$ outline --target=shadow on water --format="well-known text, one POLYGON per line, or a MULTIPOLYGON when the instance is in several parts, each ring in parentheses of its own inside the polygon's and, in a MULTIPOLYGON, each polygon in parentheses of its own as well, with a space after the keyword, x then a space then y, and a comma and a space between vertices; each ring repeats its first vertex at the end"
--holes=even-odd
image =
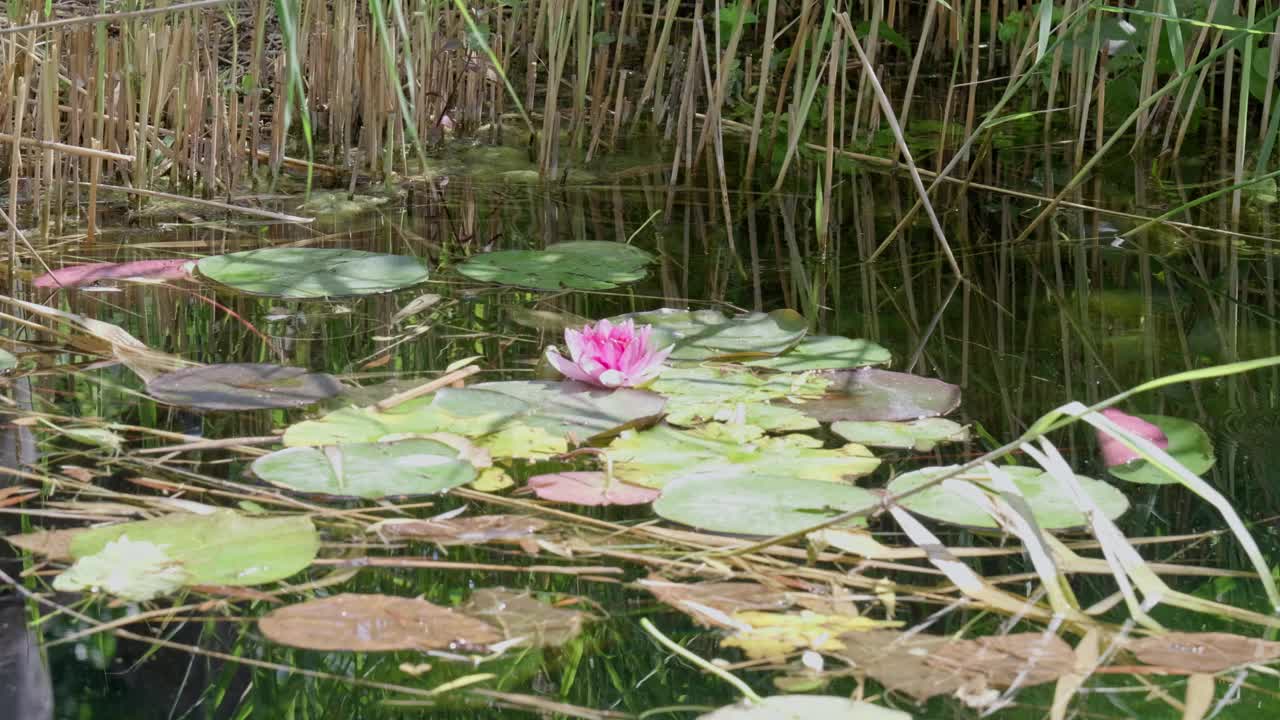
MULTIPOLYGON (((909 183, 873 167, 845 167, 825 211, 808 195, 734 196, 727 207, 713 186, 671 188, 660 169, 613 187, 550 187, 438 179, 352 217, 322 220, 309 228, 231 223, 195 224, 135 220, 104 232, 97 249, 68 250, 60 261, 123 260, 166 252, 199 256, 286 243, 419 255, 441 268, 427 286, 393 295, 303 303, 239 296, 208 287, 122 285, 116 292, 66 291, 48 302, 119 325, 152 347, 203 362, 260 362, 276 357, 363 384, 430 373, 475 354, 486 358, 486 380, 538 375, 540 351, 577 320, 670 305, 801 311, 818 333, 870 338, 894 352, 894 367, 955 382, 964 389, 961 417, 978 429, 978 438, 959 449, 907 455, 895 469, 969 459, 1018 434, 1037 416, 1071 399, 1094 402, 1153 377, 1230 361, 1279 354, 1273 205, 1251 204, 1239 232, 1226 232, 1221 209, 1211 205, 1157 227, 1129 232, 1180 199, 1178 186, 1153 187, 1139 162, 1119 161, 1024 241, 1013 240, 1063 178, 1060 162, 1035 152, 1009 152, 984 180, 1018 192, 943 189, 934 201, 967 282, 957 283, 927 221, 918 215, 875 260, 867 262, 916 200, 909 183), (584 239, 630 241, 658 255, 647 280, 611 292, 540 293, 468 283, 450 269, 470 253, 584 239), (443 297, 427 314, 409 322, 392 320, 395 312, 424 291, 443 297), (825 234, 816 233, 821 212, 829 213, 825 234)), ((4 707, 30 707, 22 718, 50 717, 51 692, 60 717, 402 717, 422 710, 385 703, 390 696, 259 667, 232 669, 219 661, 96 636, 47 649, 52 683, 31 634, 50 641, 78 626, 56 616, 27 631, 21 604, 2 608, 4 707)), ((714 707, 734 700, 733 690, 666 654, 635 626, 640 616, 660 615, 667 631, 706 658, 718 655, 712 638, 634 589, 612 583, 512 573, 367 569, 342 587, 457 604, 471 588, 501 585, 584 595, 603 607, 602 620, 562 649, 526 651, 481 668, 498 676, 495 687, 604 710, 638 713, 667 705, 714 707)), ((1277 370, 1266 370, 1204 383, 1179 385, 1133 399, 1127 409, 1191 418, 1210 430, 1219 460, 1208 476, 1250 523, 1268 557, 1276 557, 1277 370)), ((176 412, 137 395, 138 381, 121 369, 80 364, 71 372, 40 372, 30 379, 36 409, 215 438, 264 436, 302 411, 195 415, 176 412)), ((209 608, 208 616, 164 631, 174 641, 339 676, 434 687, 474 671, 443 663, 418 680, 397 669, 418 656, 298 652, 266 643, 248 620, 266 611, 264 603, 209 608)), ((1125 533, 1154 540, 1142 550, 1151 561, 1248 569, 1235 544, 1215 535, 1169 544, 1159 537, 1220 528, 1220 519, 1185 491, 1167 486, 1132 486, 1125 533)), ((40 462, 27 427, 5 429, 7 466, 97 468, 101 488, 137 491, 133 477, 243 479, 243 460, 213 450, 160 462, 141 454, 102 459, 73 444, 42 443, 40 462)), ((1141 678, 1084 691, 1081 711, 1095 717, 1178 717, 1141 678)), ((1264 611, 1265 600, 1255 581, 1191 576, 1169 580, 1179 590, 1264 611)), ((932 629, 979 634, 1007 631, 1017 624, 952 604, 932 629)), ((1220 717, 1274 717, 1280 705, 1265 676, 1251 676, 1244 698, 1220 717)), ((1104 478, 1091 435, 1073 426, 1054 442, 1083 474, 1104 478)), ((975 560, 983 576, 1030 593, 1026 564, 1016 557, 975 560)), ((939 581, 935 575, 851 567, 849 572, 893 578, 903 598, 921 597, 939 581)), ((1157 608, 1155 615, 1170 627, 1190 630, 1233 629, 1227 621, 1157 608)), ((1003 717, 1043 717, 1053 691, 1025 689, 1003 717)), ((449 560, 529 564, 518 551, 450 549, 449 560)), ((1114 600, 1110 578, 1086 577, 1074 588, 1083 606, 1114 600)), ((492 717, 493 707, 464 707, 442 699, 430 717, 492 717)), ((968 717, 976 714, 954 699, 936 699, 919 717, 968 717)), ((904 602, 897 615, 911 626, 941 609, 932 602, 904 602)), ((945 530, 948 544, 998 545, 998 539, 945 530)), ((359 539, 329 538, 337 557, 362 547, 359 539)), ((629 510, 588 512, 612 521, 648 519, 629 510)), ((128 610, 98 604, 76 606, 108 619, 128 610)), ((766 677, 741 673, 760 692, 774 692, 766 677)), ((851 692, 851 679, 835 679, 828 692, 851 692)), ((869 481, 877 487, 889 478, 883 469, 869 481)), ((443 498, 431 514, 461 502, 443 498)), ((31 517, 23 526, 57 526, 31 517)))

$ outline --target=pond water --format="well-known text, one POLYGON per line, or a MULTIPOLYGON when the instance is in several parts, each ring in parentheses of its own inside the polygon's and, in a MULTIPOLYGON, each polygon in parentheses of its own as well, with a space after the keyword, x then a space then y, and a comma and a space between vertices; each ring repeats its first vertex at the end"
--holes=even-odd
MULTIPOLYGON (((1037 417, 1073 399, 1091 404, 1155 377, 1278 353, 1274 205, 1249 197, 1235 233, 1227 205, 1205 205, 1165 226, 1123 234, 1178 202, 1186 187, 1228 175, 1213 167, 1187 167, 1183 186, 1158 185, 1138 156, 1118 160, 1025 240, 1016 236, 1044 205, 1028 196, 1053 194, 1066 177, 1054 155, 1009 149, 977 176, 1024 195, 944 186, 934 203, 966 282, 958 282, 923 213, 874 260, 868 259, 917 198, 908 180, 876 168, 851 166, 836 174, 830 207, 819 207, 811 190, 764 196, 726 195, 704 179, 671 187, 664 168, 599 168, 551 188, 496 174, 499 158, 388 190, 360 188, 387 201, 300 227, 191 210, 144 217, 121 205, 94 246, 68 242, 45 258, 63 263, 197 257, 277 245, 355 249, 429 258, 433 277, 423 286, 361 299, 294 301, 239 295, 209 285, 120 283, 111 290, 34 291, 29 299, 118 325, 151 348, 203 363, 278 362, 336 374, 352 386, 429 379, 459 360, 479 355, 483 381, 555 376, 540 363, 543 349, 580 321, 669 306, 745 311, 792 308, 808 318, 812 332, 870 339, 893 352, 892 369, 940 378, 963 388, 957 420, 973 426, 973 440, 930 452, 894 452, 860 485, 882 488, 892 476, 919 467, 969 460, 1021 434, 1037 417), (643 280, 605 291, 531 291, 472 281, 454 270, 470 254, 580 240, 632 243, 657 257, 643 280), (427 292, 440 297, 420 314, 397 319, 396 312, 427 292)), ((180 621, 158 614, 132 629, 174 643, 167 649, 104 634, 73 638, 85 626, 63 613, 12 604, 4 610, 4 707, 27 708, 12 717, 40 717, 51 696, 54 718, 326 718, 582 716, 691 717, 739 698, 736 688, 660 647, 638 624, 644 618, 703 658, 720 658, 760 694, 776 694, 775 677, 816 693, 848 695, 860 687, 849 672, 815 680, 797 660, 787 668, 749 660, 633 583, 656 570, 671 578, 715 579, 721 571, 760 581, 766 567, 639 535, 619 543, 616 528, 652 522, 648 506, 592 510, 564 505, 558 542, 529 553, 514 545, 436 547, 424 544, 385 553, 375 537, 328 532, 319 564, 289 582, 336 581, 331 590, 415 597, 454 607, 482 588, 535 590, 543 600, 571 598, 593 617, 581 634, 559 647, 515 650, 475 666, 414 652, 361 653, 296 650, 267 641, 253 621, 273 608, 273 599, 186 597, 180 621), (482 564, 482 568, 344 567, 341 559, 383 555, 482 564), (459 679, 489 693, 413 696, 391 686, 428 690, 459 679), (529 566, 616 567, 619 573, 521 571, 529 566), (45 648, 48 676, 27 650, 33 643, 45 648)), ((102 494, 58 494, 37 514, 4 514, 9 532, 139 517, 122 494, 154 494, 181 484, 181 499, 252 509, 251 487, 275 494, 247 475, 247 455, 221 449, 171 454, 138 452, 175 443, 126 428, 127 450, 112 454, 11 423, 5 447, 37 454, 36 466, 72 477, 90 475, 102 494)), ((1145 392, 1121 405, 1128 411, 1183 417, 1203 425, 1214 442, 1217 463, 1204 477, 1237 507, 1268 559, 1277 558, 1278 370, 1263 370, 1145 392)), ((263 437, 316 410, 193 413, 154 403, 127 369, 53 351, 59 340, 47 334, 31 344, 31 372, 12 387, 44 412, 217 439, 263 437)), ((823 566, 853 579, 842 588, 804 573, 803 553, 772 581, 796 591, 843 592, 871 617, 885 618, 884 592, 893 592, 893 618, 935 632, 981 637, 1044 627, 967 605, 946 579, 924 561, 864 562, 851 555, 823 566)), ((1119 524, 1148 560, 1190 567, 1248 570, 1250 565, 1215 510, 1178 485, 1122 485, 1132 507, 1119 524)), ((1077 717, 1180 718, 1187 676, 1116 672, 1091 675, 1073 707, 1077 717)), ((1274 676, 1256 671, 1218 677, 1219 718, 1277 717, 1280 707, 1274 676)), ((526 512, 533 499, 505 492, 516 504, 449 495, 402 511, 361 502, 325 504, 363 518, 426 517, 468 504, 478 512, 526 512)), ((1268 603, 1256 577, 1166 574, 1174 589, 1262 612, 1268 603)), ((1038 597, 1030 561, 1016 553, 974 558, 969 566, 1013 593, 1038 597)), ((1170 629, 1262 635, 1256 626, 1158 604, 1151 615, 1170 629)), ((868 681, 863 696, 923 717, 977 717, 980 712, 949 696, 917 705, 868 681)), ((1071 584, 1081 608, 1112 601, 1103 618, 1119 628, 1128 616, 1110 576, 1075 574, 1071 584)), ((1054 444, 1081 474, 1103 478, 1093 433, 1075 425, 1051 435, 1054 444)), ((1019 689, 997 717, 1047 717, 1054 695, 1052 683, 1019 689)), ((1002 548, 1005 538, 930 525, 950 547, 1002 548)), ((100 601, 75 607, 102 621, 139 611, 137 606, 100 601)), ((884 516, 871 525, 886 545, 912 545, 884 516)), ((301 214, 296 201, 262 197, 264 207, 301 214)), ((13 576, 25 568, 13 559, 3 566, 13 576)))

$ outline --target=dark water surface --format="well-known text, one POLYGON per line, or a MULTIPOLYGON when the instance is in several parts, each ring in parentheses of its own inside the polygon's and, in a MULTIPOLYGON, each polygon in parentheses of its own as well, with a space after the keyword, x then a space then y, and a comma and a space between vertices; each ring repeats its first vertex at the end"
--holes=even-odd
MULTIPOLYGON (((267 334, 289 363, 334 373, 359 384, 433 374, 462 358, 482 354, 486 379, 532 377, 540 354, 567 322, 665 306, 758 310, 792 307, 811 319, 814 331, 872 339, 894 352, 893 368, 938 377, 963 386, 962 417, 980 436, 940 459, 970 458, 1015 437, 1040 415, 1070 400, 1095 402, 1156 376, 1278 353, 1274 205, 1248 197, 1238 225, 1224 206, 1209 204, 1160 227, 1121 239, 1139 220, 1077 207, 1062 208, 1021 243, 1013 241, 1044 205, 1024 195, 1053 194, 1067 176, 1048 152, 1013 149, 976 175, 1024 196, 946 187, 934 203, 967 282, 958 284, 923 213, 872 263, 865 262, 917 198, 906 179, 871 168, 846 168, 836 175, 826 236, 817 235, 819 209, 811 192, 763 196, 723 195, 704 180, 671 188, 662 169, 639 170, 622 180, 602 170, 592 185, 530 186, 506 179, 450 174, 400 188, 372 211, 297 227, 238 221, 191 225, 191 217, 121 217, 92 249, 68 243, 60 262, 199 256, 285 243, 429 256, 440 268, 429 285, 386 296, 302 303, 238 296, 207 286, 126 286, 118 292, 74 291, 31 298, 119 325, 152 347, 203 362, 272 362, 274 355, 246 323, 267 334), (660 257, 647 280, 609 293, 540 293, 475 284, 448 269, 469 253, 585 239, 631 241, 660 257), (443 296, 421 330, 390 324, 395 311, 425 291, 443 296), (240 317, 216 309, 197 295, 213 298, 240 317)), ((475 668, 404 653, 364 655, 296 651, 266 643, 250 620, 270 609, 263 603, 209 608, 201 621, 169 625, 162 634, 175 643, 358 679, 430 688, 477 671, 497 674, 485 687, 603 710, 682 718, 735 700, 734 688, 660 649, 637 625, 644 616, 703 657, 740 658, 690 621, 624 584, 530 574, 366 569, 341 587, 457 604, 474 589, 499 585, 587 596, 598 603, 599 620, 564 648, 518 652, 475 668), (436 667, 415 679, 398 666, 426 660, 436 667)), ((56 718, 333 718, 533 716, 445 697, 431 708, 403 704, 411 698, 97 635, 47 647, 47 678, 30 650, 83 627, 65 616, 32 615, 15 605, 0 608, 0 717, 42 718, 50 697, 56 718)), ((1205 477, 1231 499, 1273 563, 1279 562, 1276 517, 1280 508, 1280 386, 1274 369, 1144 393, 1125 404, 1127 410, 1187 417, 1203 424, 1215 441, 1218 463, 1205 477)), ((53 368, 30 379, 36 408, 217 438, 265 435, 304 412, 193 415, 157 405, 140 395, 137 378, 121 367, 53 368)), ((1094 675, 1076 705, 1078 717, 1181 717, 1158 693, 1182 700, 1185 677, 1094 675)), ((1194 533, 1224 528, 1216 512, 1178 486, 1125 486, 1133 507, 1120 524, 1130 538, 1194 533)), ((1191 190, 1151 179, 1150 162, 1122 157, 1072 199, 1077 204, 1154 217, 1191 190)), ((145 493, 127 479, 141 475, 181 482, 183 470, 220 478, 243 479, 243 461, 210 451, 183 457, 160 468, 125 459, 101 466, 103 488, 145 493)), ((1227 568, 1248 568, 1234 540, 1208 535, 1202 539, 1142 546, 1149 560, 1227 568)), ((1254 672, 1242 675, 1218 718, 1271 718, 1280 715, 1275 675, 1254 672)), ((1259 582, 1236 578, 1170 577, 1177 589, 1266 612, 1259 582)), ((1033 627, 956 606, 931 628, 976 636, 1033 627)), ((1069 428, 1052 439, 1080 473, 1103 478, 1090 432, 1069 428)), ((1171 628, 1260 634, 1259 629, 1158 606, 1152 615, 1171 628)), ((1045 717, 1052 700, 1052 684, 1023 690, 997 717, 1045 717)), ((925 717, 978 717, 956 699, 936 699, 923 707, 895 696, 881 701, 925 717)), ((82 448, 43 442, 32 450, 50 467, 101 463, 82 448)), ((1084 608, 1113 594, 1115 582, 1104 576, 1076 576, 1073 586, 1084 608)), ((529 564, 518 550, 453 549, 449 560, 529 564)), ((1028 572, 1031 564, 1016 555, 972 562, 988 579, 1028 572)), ((892 473, 939 462, 933 453, 889 462, 860 484, 881 488, 892 473)), ((938 584, 938 576, 863 569, 898 582, 900 595, 938 584)), ((941 607, 902 599, 896 616, 911 626, 941 607)), ((1227 170, 1188 166, 1184 184, 1221 183, 1227 170)), ((948 544, 996 544, 1001 540, 937 528, 948 544)), ((763 694, 774 693, 769 672, 735 671, 763 694)), ((621 522, 648 520, 644 509, 587 513, 621 522)), ((104 620, 130 611, 97 603, 80 609, 104 620)), ((856 684, 846 677, 817 692, 851 694, 856 684)), ((907 543, 890 521, 881 522, 885 543, 907 543)), ((57 526, 56 518, 28 517, 24 527, 57 526)), ((1030 594, 1033 580, 1014 579, 1008 589, 1030 594)), ((1105 617, 1119 623, 1127 617, 1122 602, 1105 617)), ((1228 674, 1218 684, 1219 699, 1238 677, 1228 674)), ((12 449, 21 430, 9 426, 5 443, 12 449)), ((639 566, 626 566, 628 581, 646 574, 639 566)), ((448 498, 423 515, 457 506, 448 498)))

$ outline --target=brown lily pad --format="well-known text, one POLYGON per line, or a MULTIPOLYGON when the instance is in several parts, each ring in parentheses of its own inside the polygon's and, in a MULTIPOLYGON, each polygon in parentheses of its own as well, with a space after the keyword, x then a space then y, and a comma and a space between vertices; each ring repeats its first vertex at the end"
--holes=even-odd
POLYGON ((638 582, 660 601, 692 617, 701 626, 738 630, 742 624, 731 619, 734 613, 742 611, 778 611, 787 609, 794 604, 788 592, 772 589, 758 583, 744 582, 724 582, 678 583, 668 581, 656 576, 651 576, 638 582))
POLYGON ((948 644, 949 640, 935 635, 919 634, 908 636, 894 630, 872 630, 841 634, 840 639, 845 648, 831 653, 852 663, 858 670, 879 683, 887 690, 908 695, 919 703, 935 696, 952 694, 978 680, 976 674, 962 671, 948 672, 940 670, 927 662, 927 658, 934 652, 948 644))
POLYGON ((466 545, 490 542, 507 542, 522 543, 549 525, 545 520, 526 516, 497 514, 441 519, 409 520, 394 520, 382 522, 370 528, 370 532, 376 532, 380 537, 423 540, 444 545, 466 545))
POLYGON ((1052 682, 1075 669, 1075 651, 1057 635, 1030 632, 952 641, 931 653, 925 662, 936 668, 958 672, 982 674, 988 686, 1005 689, 1015 684, 1030 686, 1052 682))
POLYGON ((557 607, 541 602, 528 593, 496 588, 475 591, 461 610, 469 616, 482 620, 500 629, 506 641, 520 639, 517 645, 528 647, 554 647, 566 643, 581 632, 586 615, 581 611, 557 607))
POLYGON ((482 621, 420 599, 373 594, 347 593, 305 602, 273 611, 258 621, 258 627, 267 638, 279 644, 313 650, 366 652, 379 651, 445 649, 464 651, 481 648, 502 638, 497 629, 482 621))
POLYGON ((1274 642, 1227 633, 1185 633, 1175 632, 1136 640, 1128 642, 1127 649, 1143 663, 1195 673, 1215 673, 1240 665, 1269 662, 1280 658, 1280 642, 1274 642))
POLYGON ((946 415, 958 407, 961 397, 960 387, 932 378, 871 368, 862 368, 848 371, 831 371, 818 374, 830 381, 826 396, 792 405, 808 416, 823 422, 850 421, 907 421, 946 415))
POLYGON ((14 546, 55 561, 70 561, 74 559, 71 552, 71 544, 73 539, 85 530, 79 528, 56 530, 43 530, 22 534, 5 536, 5 540, 14 546))
POLYGON ((308 405, 334 396, 342 391, 342 386, 334 376, 322 373, 311 373, 302 368, 260 363, 234 363, 192 367, 159 375, 147 383, 147 391, 152 397, 169 404, 206 410, 246 410, 284 408, 308 405))

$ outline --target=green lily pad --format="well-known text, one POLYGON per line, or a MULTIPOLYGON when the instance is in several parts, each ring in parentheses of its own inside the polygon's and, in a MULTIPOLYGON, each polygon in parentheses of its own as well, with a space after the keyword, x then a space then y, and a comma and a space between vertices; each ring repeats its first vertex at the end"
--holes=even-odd
POLYGON ((147 393, 164 403, 207 410, 246 410, 296 407, 310 404, 335 396, 343 390, 341 383, 329 374, 311 373, 301 368, 262 363, 231 363, 186 368, 157 376, 147 383, 147 393))
POLYGON ((871 473, 881 462, 862 446, 852 443, 836 449, 825 449, 820 440, 802 433, 770 437, 760 428, 748 425, 710 423, 691 430, 680 430, 665 424, 640 432, 626 432, 605 449, 614 465, 615 477, 629 483, 649 487, 662 488, 678 480, 697 479, 727 480, 755 476, 786 476, 794 479, 834 482, 871 473))
POLYGON ((460 389, 449 388, 381 412, 372 407, 339 409, 319 420, 296 423, 285 432, 285 446, 323 445, 377 441, 398 436, 424 435, 446 432, 469 437, 498 457, 540 457, 565 451, 569 442, 578 443, 634 425, 650 422, 660 416, 666 401, 657 394, 631 389, 606 390, 574 382, 514 381, 482 384, 460 389))
POLYGON ((795 372, 813 370, 834 370, 888 364, 893 357, 887 349, 864 339, 853 339, 840 336, 807 336, 793 348, 778 356, 745 362, 748 366, 795 372))
POLYGON ((646 276, 646 267, 655 259, 648 252, 627 244, 601 241, 578 241, 550 245, 544 250, 514 250, 490 252, 470 257, 457 267, 458 272, 472 279, 506 285, 546 290, 573 289, 592 290, 613 288, 642 279, 646 276))
POLYGON ((819 374, 831 381, 825 397, 793 405, 812 418, 825 422, 846 421, 906 421, 944 415, 958 408, 961 395, 959 387, 936 379, 871 368, 863 368, 850 371, 828 371, 819 374))
POLYGON ((102 552, 109 543, 127 535, 132 542, 148 542, 158 546, 184 569, 191 584, 247 586, 272 582, 293 575, 309 566, 319 548, 319 539, 311 520, 305 516, 266 518, 245 517, 231 510, 219 510, 209 515, 175 514, 155 519, 88 529, 74 537, 71 542, 71 556, 78 560, 102 552))
POLYGON ((135 602, 147 601, 176 590, 189 582, 189 575, 180 563, 165 552, 163 548, 151 542, 130 540, 125 534, 107 543, 100 552, 80 558, 71 567, 57 576, 52 583, 55 590, 66 592, 75 592, 84 590, 101 591, 135 602))
POLYGON ((868 703, 835 696, 789 694, 764 698, 759 704, 744 700, 734 705, 726 706, 700 716, 698 720, 909 720, 913 717, 907 713, 868 703))
POLYGON ((0 348, 0 372, 3 372, 14 369, 17 365, 17 358, 11 353, 0 348))
POLYGON ((948 442, 962 442, 970 439, 967 427, 943 418, 926 418, 908 422, 872 421, 868 422, 852 421, 835 422, 831 426, 832 431, 848 441, 870 446, 909 449, 921 452, 931 451, 936 445, 948 442))
MULTIPOLYGON (((1163 431, 1169 442, 1166 452, 1195 475, 1202 475, 1215 464, 1215 455, 1211 439, 1201 426, 1191 420, 1161 415, 1137 415, 1142 419, 1155 425, 1163 431)), ((1110 475, 1131 482, 1149 484, 1171 484, 1179 482, 1177 478, 1142 459, 1109 468, 1110 475)))
POLYGON ((259 458, 251 465, 254 474, 267 482, 301 492, 371 499, 393 496, 432 494, 471 482, 478 476, 475 466, 459 456, 458 450, 441 442, 427 439, 410 439, 389 443, 354 443, 320 448, 308 447, 287 448, 259 458))
POLYGON ((779 470, 777 475, 743 474, 722 477, 708 476, 691 476, 668 484, 652 507, 657 515, 665 519, 705 531, 751 535, 779 535, 800 531, 842 513, 867 508, 876 505, 877 498, 867 490, 842 483, 800 479, 779 470))
POLYGON ((828 380, 807 374, 777 373, 761 375, 739 367, 694 366, 690 367, 667 368, 648 388, 667 397, 667 421, 673 425, 690 426, 713 421, 743 423, 756 426, 770 432, 785 432, 809 430, 819 426, 818 422, 793 408, 766 404, 772 400, 784 398, 808 399, 822 397, 828 384, 828 380))
POLYGON ((299 208, 317 216, 338 217, 355 215, 372 209, 388 202, 390 198, 366 195, 353 195, 346 191, 313 191, 307 200, 299 208))
POLYGON ((752 313, 731 318, 716 310, 685 311, 668 308, 619 316, 610 320, 619 321, 630 318, 637 324, 646 324, 655 327, 654 340, 659 347, 675 345, 670 359, 680 361, 697 361, 709 359, 742 359, 759 358, 777 355, 795 347, 807 334, 807 321, 793 310, 780 310, 769 313, 752 313))
MULTIPOLYGON (((1049 474, 1032 467, 1013 466, 1003 468, 1024 496, 1037 523, 1045 530, 1059 530, 1087 525, 1086 517, 1076 506, 1068 491, 1049 474)), ((941 521, 963 526, 994 529, 999 526, 982 508, 943 488, 940 483, 900 500, 901 505, 911 511, 941 521)), ((1119 517, 1130 507, 1126 496, 1108 483, 1082 476, 1077 476, 1085 491, 1111 520, 1119 517)), ((920 469, 895 478, 886 489, 891 494, 901 494, 924 484, 955 468, 951 466, 920 469)), ((981 471, 971 471, 957 477, 989 487, 990 476, 981 471)))
POLYGON ((260 295, 296 299, 354 296, 387 292, 424 282, 428 276, 427 262, 421 258, 343 249, 292 247, 259 249, 203 258, 195 265, 200 274, 212 280, 240 291, 260 295))

